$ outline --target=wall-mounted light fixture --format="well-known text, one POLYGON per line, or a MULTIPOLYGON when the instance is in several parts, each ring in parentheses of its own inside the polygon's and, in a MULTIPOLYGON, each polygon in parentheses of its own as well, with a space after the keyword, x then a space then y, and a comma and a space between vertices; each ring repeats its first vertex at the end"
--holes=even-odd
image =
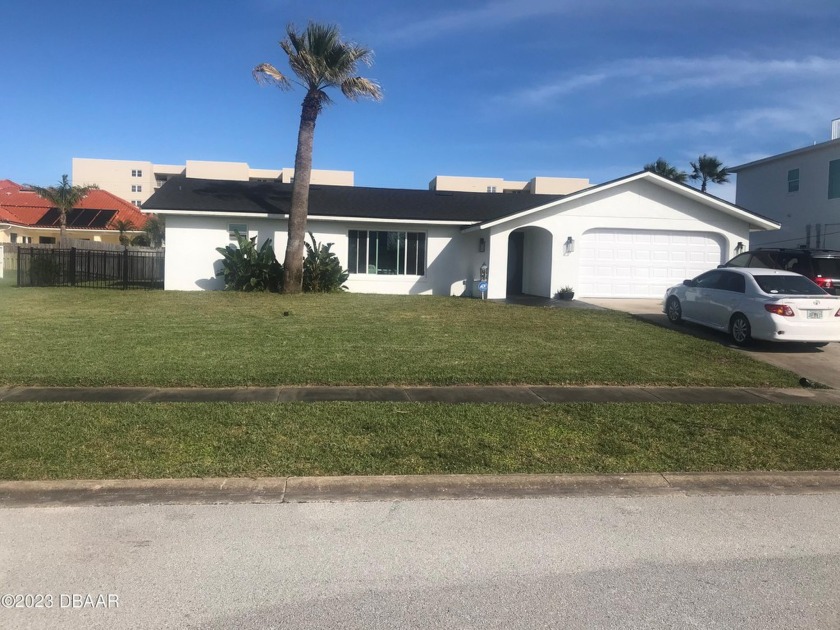
POLYGON ((745 249, 745 246, 743 242, 739 241, 736 246, 734 251, 736 255, 742 254, 745 249))
POLYGON ((564 254, 568 255, 574 251, 574 240, 572 236, 569 236, 565 242, 563 248, 564 246, 564 254))
POLYGON ((484 238, 480 238, 479 240, 478 251, 482 253, 485 252, 486 246, 486 242, 484 238))

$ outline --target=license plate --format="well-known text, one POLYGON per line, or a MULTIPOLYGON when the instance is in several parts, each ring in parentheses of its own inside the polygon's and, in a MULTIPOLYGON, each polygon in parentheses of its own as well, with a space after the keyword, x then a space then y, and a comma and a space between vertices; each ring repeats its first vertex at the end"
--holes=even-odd
POLYGON ((822 311, 814 310, 805 311, 807 312, 807 319, 822 319, 822 315, 823 315, 822 311))

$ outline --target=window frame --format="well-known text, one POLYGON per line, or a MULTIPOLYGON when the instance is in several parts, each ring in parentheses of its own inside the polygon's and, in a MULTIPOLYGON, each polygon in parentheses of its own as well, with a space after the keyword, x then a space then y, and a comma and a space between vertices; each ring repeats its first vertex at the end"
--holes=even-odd
POLYGON ((408 278, 422 278, 426 276, 428 257, 428 234, 424 231, 352 229, 348 231, 348 271, 351 275, 408 278), (396 244, 393 272, 389 272, 389 266, 379 266, 383 255, 386 259, 391 256, 393 242, 396 244), (416 273, 408 273, 412 268, 416 273))
POLYGON ((839 159, 829 161, 828 180, 828 199, 840 199, 840 159, 839 159))
POLYGON ((246 238, 249 238, 248 225, 247 223, 228 223, 228 232, 229 242, 235 243, 239 242, 236 236, 236 232, 238 231, 238 233, 246 238), (239 227, 243 227, 245 230, 238 230, 239 227))
POLYGON ((794 169, 789 169, 787 175, 787 183, 788 193, 794 193, 799 192, 800 188, 800 171, 799 167, 794 169), (795 173, 795 177, 793 176, 795 173))

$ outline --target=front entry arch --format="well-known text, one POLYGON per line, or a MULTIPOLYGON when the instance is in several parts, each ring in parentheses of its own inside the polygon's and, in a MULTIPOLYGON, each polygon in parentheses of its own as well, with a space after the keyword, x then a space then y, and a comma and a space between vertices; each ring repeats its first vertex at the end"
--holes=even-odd
POLYGON ((507 282, 507 294, 510 296, 522 294, 546 297, 551 297, 552 245, 553 241, 552 234, 546 229, 535 227, 524 227, 511 232, 508 238, 507 282))

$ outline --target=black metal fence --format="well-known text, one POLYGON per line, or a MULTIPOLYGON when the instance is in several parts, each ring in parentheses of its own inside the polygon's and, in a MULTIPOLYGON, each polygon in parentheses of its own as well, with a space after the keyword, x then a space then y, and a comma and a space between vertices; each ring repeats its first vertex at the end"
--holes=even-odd
POLYGON ((71 248, 17 247, 17 283, 18 287, 41 286, 75 286, 91 288, 134 289, 164 289, 164 250, 141 250, 125 248, 121 251, 114 251, 71 248))

